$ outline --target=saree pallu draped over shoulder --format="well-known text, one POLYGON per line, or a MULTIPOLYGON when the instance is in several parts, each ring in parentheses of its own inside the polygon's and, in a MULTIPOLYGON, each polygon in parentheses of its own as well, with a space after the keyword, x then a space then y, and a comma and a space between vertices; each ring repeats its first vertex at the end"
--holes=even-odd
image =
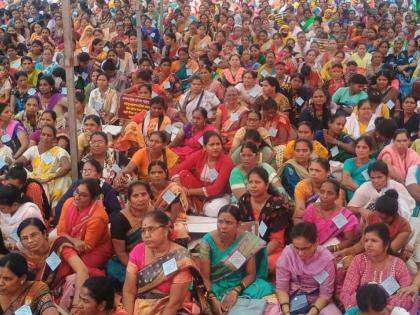
POLYGON ((194 262, 190 257, 188 250, 181 248, 161 257, 156 261, 147 265, 137 272, 137 292, 134 309, 134 315, 161 315, 169 300, 170 296, 164 293, 154 292, 158 286, 174 277, 179 272, 189 269, 193 276, 193 287, 190 291, 193 296, 191 300, 183 300, 182 308, 179 312, 190 314, 200 314, 206 307, 204 296, 204 286, 199 271, 194 262))

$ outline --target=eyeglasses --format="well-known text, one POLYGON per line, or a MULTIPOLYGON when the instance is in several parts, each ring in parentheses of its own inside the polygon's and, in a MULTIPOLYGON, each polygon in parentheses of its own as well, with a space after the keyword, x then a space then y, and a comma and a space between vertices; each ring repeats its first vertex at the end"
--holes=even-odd
POLYGON ((146 234, 146 232, 150 234, 162 227, 164 227, 164 225, 160 225, 158 226, 153 226, 141 228, 139 230, 141 234, 146 234))
POLYGON ((21 239, 22 242, 27 242, 32 239, 35 239, 42 235, 42 233, 40 232, 36 232, 32 233, 26 236, 22 236, 21 239))

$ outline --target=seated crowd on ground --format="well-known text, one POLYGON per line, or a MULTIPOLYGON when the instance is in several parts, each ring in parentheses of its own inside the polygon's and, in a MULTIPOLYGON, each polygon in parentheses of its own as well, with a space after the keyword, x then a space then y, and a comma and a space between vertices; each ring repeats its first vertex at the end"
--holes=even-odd
POLYGON ((109 315, 242 314, 289 315, 419 315, 420 256, 420 1, 296 0, 191 0, 148 0, 143 2, 141 21, 137 21, 134 0, 70 0, 72 34, 66 34, 60 1, 17 0, 0 3, 0 314, 11 315, 109 315), (65 36, 73 40, 74 78, 66 77, 65 36), (69 135, 74 125, 77 134, 73 142, 69 135), (69 80, 74 80, 75 91, 68 89, 69 80))

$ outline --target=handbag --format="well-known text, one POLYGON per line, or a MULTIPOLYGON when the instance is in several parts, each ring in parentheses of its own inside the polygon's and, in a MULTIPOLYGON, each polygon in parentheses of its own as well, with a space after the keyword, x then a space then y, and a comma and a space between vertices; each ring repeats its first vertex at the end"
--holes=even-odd
POLYGON ((245 297, 238 297, 237 301, 236 302, 228 313, 228 315, 262 315, 264 312, 266 305, 266 300, 262 299, 253 299, 245 297))
POLYGON ((305 314, 308 313, 311 308, 311 306, 308 301, 307 296, 306 294, 302 293, 298 294, 293 294, 290 298, 290 314, 293 315, 305 314))

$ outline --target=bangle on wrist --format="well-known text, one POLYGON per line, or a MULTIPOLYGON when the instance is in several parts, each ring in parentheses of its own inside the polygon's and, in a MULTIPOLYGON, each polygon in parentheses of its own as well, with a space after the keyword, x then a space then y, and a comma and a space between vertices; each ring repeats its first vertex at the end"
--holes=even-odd
POLYGON ((320 313, 320 309, 315 305, 312 305, 311 308, 315 309, 317 313, 317 315, 320 313))

